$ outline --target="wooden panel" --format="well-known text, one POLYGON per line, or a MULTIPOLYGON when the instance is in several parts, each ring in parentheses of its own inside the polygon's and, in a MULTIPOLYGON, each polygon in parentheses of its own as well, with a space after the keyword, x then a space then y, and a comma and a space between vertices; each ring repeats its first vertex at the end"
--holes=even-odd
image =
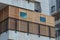
POLYGON ((29 32, 34 34, 38 34, 38 25, 33 23, 29 23, 29 32))
POLYGON ((45 15, 44 14, 33 11, 20 8, 9 6, 9 17, 11 17, 19 19, 28 21, 37 23, 45 25, 54 26, 55 26, 54 19, 54 17, 45 15), (27 18, 23 18, 20 16, 20 12, 23 12, 27 14, 27 18), (40 21, 40 17, 42 17, 46 18, 46 22, 42 22, 40 21))
POLYGON ((27 32, 27 22, 21 21, 20 22, 20 31, 27 32))
POLYGON ((54 17, 48 16, 47 15, 46 21, 47 23, 45 24, 52 26, 56 25, 55 24, 54 17))
POLYGON ((20 22, 21 21, 17 20, 17 31, 20 31, 20 22))
MULTIPOLYGON (((40 14, 36 12, 32 12, 33 16, 32 14, 32 20, 33 18, 32 22, 39 23, 40 23, 40 14), (37 15, 38 15, 38 16, 37 17, 37 15)), ((28 12, 28 14, 29 14, 29 13, 28 12)), ((30 16, 31 18, 31 15, 30 16)))
POLYGON ((49 36, 49 31, 48 27, 41 25, 40 26, 40 34, 42 35, 49 36))
POLYGON ((51 28, 50 31, 51 29, 51 37, 55 37, 55 28, 51 28))
POLYGON ((1 10, 0 13, 0 23, 3 19, 3 10, 1 10))
POLYGON ((11 31, 11 29, 14 30, 15 30, 15 20, 13 19, 9 19, 9 27, 8 27, 11 31))
POLYGON ((3 13, 4 15, 3 16, 5 20, 9 15, 9 7, 8 6, 3 9, 3 13))
POLYGON ((38 34, 38 24, 34 24, 33 27, 33 32, 34 34, 38 34))
POLYGON ((8 6, 4 8, 5 9, 0 10, 0 21, 2 21, 8 17, 9 11, 9 7, 8 6))
POLYGON ((19 18, 19 8, 11 6, 9 6, 9 17, 19 18))
POLYGON ((6 20, 0 23, 0 33, 7 31, 8 27, 8 22, 7 21, 9 20, 6 20))

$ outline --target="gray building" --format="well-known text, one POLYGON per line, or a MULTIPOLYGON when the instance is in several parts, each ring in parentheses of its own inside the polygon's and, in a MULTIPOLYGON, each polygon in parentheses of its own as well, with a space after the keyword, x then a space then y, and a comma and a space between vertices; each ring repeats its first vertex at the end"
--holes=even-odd
MULTIPOLYGON (((56 4, 60 1, 57 2, 57 0, 0 0, 0 27, 1 25, 0 31, 1 35, 0 36, 0 40, 55 40, 56 39, 55 34, 55 28, 54 24, 55 26, 54 21, 54 17, 53 17, 50 15, 56 16, 54 15, 59 13, 58 12, 57 10, 59 9, 58 6, 59 8, 59 3, 58 5, 56 4), (21 20, 18 20, 19 19, 21 20)), ((56 20, 56 24, 58 24, 60 21, 58 20, 56 20)))
POLYGON ((54 13, 51 15, 55 17, 55 23, 56 31, 56 35, 57 39, 55 40, 60 40, 60 0, 56 0, 56 13, 54 13))

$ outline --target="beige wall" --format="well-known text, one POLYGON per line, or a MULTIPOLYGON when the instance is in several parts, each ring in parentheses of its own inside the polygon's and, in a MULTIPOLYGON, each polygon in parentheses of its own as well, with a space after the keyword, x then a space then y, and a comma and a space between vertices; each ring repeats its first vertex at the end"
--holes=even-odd
POLYGON ((0 11, 0 17, 1 15, 0 20, 1 21, 7 18, 8 16, 11 17, 19 19, 28 21, 41 24, 53 26, 54 27, 55 26, 54 17, 45 15, 44 14, 32 11, 19 8, 10 6, 7 7, 0 11), (20 18, 20 12, 26 12, 28 17, 25 19, 24 20, 21 16, 20 18), (46 18, 46 22, 41 22, 40 20, 40 16, 45 17, 46 18))
POLYGON ((53 28, 55 24, 54 20, 54 17, 45 15, 44 14, 32 11, 19 8, 15 7, 9 6, 9 17, 11 17, 23 20, 29 21, 41 24, 53 26, 53 28), (28 17, 25 19, 21 17, 20 16, 20 12, 26 12, 28 17), (41 22, 40 20, 40 16, 45 17, 46 18, 46 22, 41 22))
MULTIPOLYGON (((9 24, 8 29, 13 30, 15 30, 15 20, 16 19, 23 20, 24 21, 17 21, 17 27, 18 25, 17 30, 25 32, 27 32, 27 25, 27 21, 29 21, 29 32, 34 34, 38 34, 38 23, 39 25, 43 25, 45 26, 40 26, 40 30, 41 34, 40 32, 41 35, 49 36, 49 27, 48 29, 47 25, 52 28, 53 27, 55 27, 54 18, 55 17, 45 15, 41 13, 36 12, 24 9, 11 6, 8 6, 6 7, 0 11, 0 15, 1 19, 0 17, 0 22, 9 17, 14 18, 16 18, 14 19, 9 19, 8 26, 9 24), (28 17, 25 19, 20 16, 20 12, 26 12, 28 17), (40 20, 40 16, 46 18, 46 22, 41 22, 40 20), (26 22, 24 22, 25 20, 26 22), (35 23, 36 23, 36 24, 35 25, 35 23)), ((54 29, 51 29, 51 35, 53 37, 55 37, 55 32, 54 29), (53 31, 54 33, 52 34, 53 31)), ((0 30, 1 31, 7 30, 6 29, 6 27, 5 26, 1 26, 2 28, 2 30, 0 30)), ((2 25, 3 25, 3 24, 2 23, 2 25)))

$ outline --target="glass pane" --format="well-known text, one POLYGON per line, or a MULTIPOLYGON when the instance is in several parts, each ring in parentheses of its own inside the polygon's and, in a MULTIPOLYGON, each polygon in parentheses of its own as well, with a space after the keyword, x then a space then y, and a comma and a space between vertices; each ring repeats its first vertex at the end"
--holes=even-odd
POLYGON ((27 14, 23 12, 20 12, 20 16, 23 18, 27 18, 27 14))
POLYGON ((46 22, 46 18, 42 17, 40 17, 40 21, 42 22, 46 22))

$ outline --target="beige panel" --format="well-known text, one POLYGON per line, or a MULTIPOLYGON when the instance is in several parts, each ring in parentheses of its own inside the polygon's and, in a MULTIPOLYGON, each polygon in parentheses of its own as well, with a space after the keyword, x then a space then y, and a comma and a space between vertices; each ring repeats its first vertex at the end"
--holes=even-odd
POLYGON ((55 37, 55 28, 51 28, 51 37, 55 37))
POLYGON ((13 19, 9 19, 9 25, 8 29, 16 30, 15 29, 15 20, 13 19))
POLYGON ((27 32, 27 22, 21 21, 20 22, 20 31, 27 32))
POLYGON ((44 26, 40 25, 40 34, 42 35, 49 36, 49 30, 47 26, 44 26))
POLYGON ((45 24, 52 26, 56 25, 55 24, 54 17, 48 16, 47 15, 46 21, 47 23, 45 24))
POLYGON ((54 20, 55 19, 51 16, 48 16, 41 13, 36 12, 24 9, 13 7, 9 6, 9 16, 15 18, 23 20, 29 21, 37 23, 46 25, 53 26, 55 25, 54 20), (20 17, 20 12, 24 12, 28 14, 26 15, 29 17, 25 18, 20 17), (40 16, 45 17, 46 18, 46 22, 41 22, 40 20, 40 16))
POLYGON ((34 24, 33 27, 34 25, 33 30, 34 35, 35 34, 38 34, 38 24, 34 24))
POLYGON ((31 12, 33 13, 32 17, 33 15, 33 22, 38 23, 40 23, 40 13, 35 12, 31 12))
POLYGON ((29 23, 29 32, 32 33, 33 33, 33 23, 29 23))
POLYGON ((18 14, 19 16, 19 8, 13 7, 14 6, 9 6, 9 17, 19 18, 18 14))
POLYGON ((34 34, 38 34, 38 25, 33 23, 29 23, 29 32, 34 34))
POLYGON ((20 10, 20 12, 24 12, 27 13, 27 15, 28 17, 25 19, 21 17, 19 17, 19 19, 26 20, 26 21, 31 21, 31 22, 40 23, 40 19, 39 18, 40 18, 40 14, 39 13, 37 14, 37 12, 29 11, 29 10, 21 10, 21 9, 19 9, 20 10), (37 16, 38 15, 38 16, 37 16))
POLYGON ((33 21, 34 18, 32 17, 34 16, 33 13, 27 10, 27 14, 28 16, 27 20, 32 21, 33 21))

